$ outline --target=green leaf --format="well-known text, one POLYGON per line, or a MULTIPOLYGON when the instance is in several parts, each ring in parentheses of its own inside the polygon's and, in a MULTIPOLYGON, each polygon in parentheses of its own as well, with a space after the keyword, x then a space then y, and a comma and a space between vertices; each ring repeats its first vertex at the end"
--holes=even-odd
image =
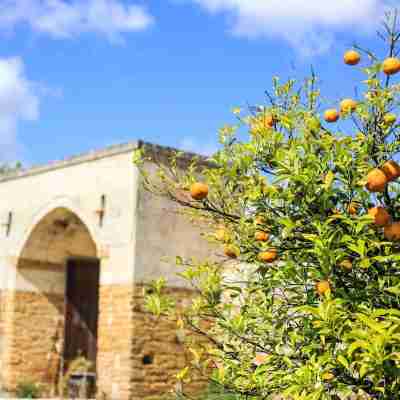
POLYGON ((324 184, 323 186, 325 190, 328 190, 331 186, 333 182, 335 176, 333 172, 330 170, 325 176, 324 180, 324 184))
POLYGON ((349 347, 347 351, 347 353, 349 356, 353 356, 352 355, 356 350, 360 348, 364 349, 368 347, 368 343, 362 340, 358 340, 358 341, 353 342, 349 347))
POLYGON ((395 295, 400 295, 400 284, 399 286, 391 287, 385 289, 386 291, 395 295))
POLYGON ((337 358, 338 362, 342 365, 347 369, 349 369, 349 363, 346 358, 342 355, 339 355, 337 358))
POLYGON ((360 378, 362 378, 368 373, 369 369, 370 368, 368 364, 362 364, 360 370, 359 369, 360 378))

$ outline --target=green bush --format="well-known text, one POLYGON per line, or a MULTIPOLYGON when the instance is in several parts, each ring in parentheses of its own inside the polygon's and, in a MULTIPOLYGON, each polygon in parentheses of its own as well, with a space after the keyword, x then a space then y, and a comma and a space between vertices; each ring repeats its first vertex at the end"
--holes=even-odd
POLYGON ((19 382, 16 389, 16 396, 19 398, 28 398, 33 399, 42 397, 41 396, 43 391, 43 387, 40 383, 36 383, 30 380, 24 380, 20 382, 19 382))

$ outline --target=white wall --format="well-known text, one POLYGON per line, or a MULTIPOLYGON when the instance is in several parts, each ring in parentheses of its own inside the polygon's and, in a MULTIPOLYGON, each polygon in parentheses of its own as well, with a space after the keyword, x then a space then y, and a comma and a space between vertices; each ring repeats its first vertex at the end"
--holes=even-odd
MULTIPOLYGON (((187 283, 176 274, 183 271, 182 267, 177 267, 174 261, 176 256, 181 256, 186 259, 193 257, 199 260, 214 257, 218 249, 207 242, 201 235, 201 230, 190 222, 188 217, 179 213, 180 207, 175 203, 165 198, 156 196, 145 191, 139 183, 137 210, 136 214, 137 228, 135 270, 135 282, 142 283, 147 283, 162 276, 166 278, 169 286, 178 287, 188 287, 187 283), (163 261, 168 258, 169 262, 163 261)), ((146 170, 155 178, 156 168, 154 164, 147 163, 146 170)))
POLYGON ((14 213, 10 234, 7 238, 5 226, 0 225, 0 289, 14 288, 17 281, 15 267, 16 260, 31 231, 47 213, 58 207, 65 207, 76 213, 88 228, 102 258, 100 284, 115 284, 132 282, 134 262, 134 214, 137 178, 137 172, 131 163, 132 145, 114 154, 105 153, 103 157, 83 157, 83 162, 67 162, 64 167, 57 167, 35 174, 23 176, 0 183, 0 224, 4 223, 9 212, 14 213), (106 196, 106 210, 103 226, 99 227, 97 210, 100 206, 102 194, 106 196))

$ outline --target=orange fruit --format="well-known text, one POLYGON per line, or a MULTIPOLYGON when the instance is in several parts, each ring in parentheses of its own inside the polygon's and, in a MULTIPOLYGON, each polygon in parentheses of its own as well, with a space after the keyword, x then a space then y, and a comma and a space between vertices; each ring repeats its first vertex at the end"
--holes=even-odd
POLYGON ((359 204, 355 202, 352 202, 348 205, 347 210, 350 215, 354 215, 356 214, 359 207, 359 204))
POLYGON ((330 282, 326 280, 324 280, 316 283, 316 290, 319 295, 323 295, 326 293, 330 292, 331 290, 330 282))
POLYGON ((272 249, 258 253, 258 260, 266 263, 270 263, 276 260, 278 256, 276 249, 272 249))
POLYGON ((269 238, 269 234, 267 232, 261 231, 256 231, 254 236, 256 241, 267 241, 269 238))
POLYGON ((346 259, 344 260, 339 264, 343 269, 350 270, 352 269, 352 263, 350 259, 346 259))
POLYGON ((371 192, 383 192, 385 189, 388 179, 386 175, 382 170, 375 168, 368 173, 367 177, 367 181, 366 188, 371 192))
POLYGON ((391 160, 385 162, 382 168, 383 171, 387 177, 388 181, 392 181, 396 179, 400 176, 400 167, 395 161, 391 160))
POLYGON ((196 200, 201 200, 205 199, 208 195, 208 190, 209 192, 208 185, 200 182, 195 182, 197 183, 192 184, 190 188, 190 193, 192 198, 196 200))
POLYGON ((350 51, 346 51, 344 55, 344 60, 345 64, 350 65, 355 65, 359 63, 361 58, 360 54, 357 51, 353 50, 348 50, 350 51))
POLYGON ((263 119, 264 123, 265 126, 271 128, 273 127, 275 123, 275 120, 273 116, 274 115, 268 114, 266 115, 265 115, 263 119))
POLYGON ((257 366, 263 364, 268 358, 268 354, 262 353, 258 353, 253 360, 253 363, 257 365, 257 366))
POLYGON ((354 100, 349 98, 347 99, 343 99, 340 103, 340 109, 342 113, 347 112, 353 112, 356 108, 357 106, 357 102, 354 100))
POLYGON ((387 75, 392 75, 400 71, 400 61, 398 58, 392 57, 390 57, 385 59, 382 65, 383 72, 387 75))
POLYGON ((324 116, 325 121, 330 123, 335 122, 339 119, 339 114, 336 109, 329 109, 325 111, 324 116))
POLYGON ((396 241, 400 240, 400 222, 395 222, 393 223, 385 226, 384 229, 384 234, 385 238, 392 241, 396 241))
POLYGON ((223 241, 225 239, 226 233, 225 229, 221 228, 217 230, 216 230, 214 234, 215 238, 219 241, 223 241))
POLYGON ((384 115, 383 119, 385 124, 387 125, 391 125, 395 123, 397 119, 397 116, 395 114, 391 113, 388 113, 384 115))
POLYGON ((224 247, 224 254, 228 257, 233 258, 237 258, 240 254, 240 250, 235 246, 231 245, 228 245, 224 247))
POLYGON ((369 215, 374 218, 374 221, 375 225, 381 226, 385 226, 389 224, 391 219, 391 215, 387 212, 385 208, 378 206, 376 207, 370 208, 368 211, 368 215, 369 215))

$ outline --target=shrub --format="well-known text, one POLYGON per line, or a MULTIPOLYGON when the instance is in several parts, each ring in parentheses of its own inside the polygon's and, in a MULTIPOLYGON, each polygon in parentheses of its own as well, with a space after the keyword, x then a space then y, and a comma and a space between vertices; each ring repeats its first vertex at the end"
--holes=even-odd
POLYGON ((42 384, 28 380, 23 380, 17 384, 16 390, 16 394, 17 398, 29 398, 33 399, 42 397, 43 390, 44 388, 42 384))

